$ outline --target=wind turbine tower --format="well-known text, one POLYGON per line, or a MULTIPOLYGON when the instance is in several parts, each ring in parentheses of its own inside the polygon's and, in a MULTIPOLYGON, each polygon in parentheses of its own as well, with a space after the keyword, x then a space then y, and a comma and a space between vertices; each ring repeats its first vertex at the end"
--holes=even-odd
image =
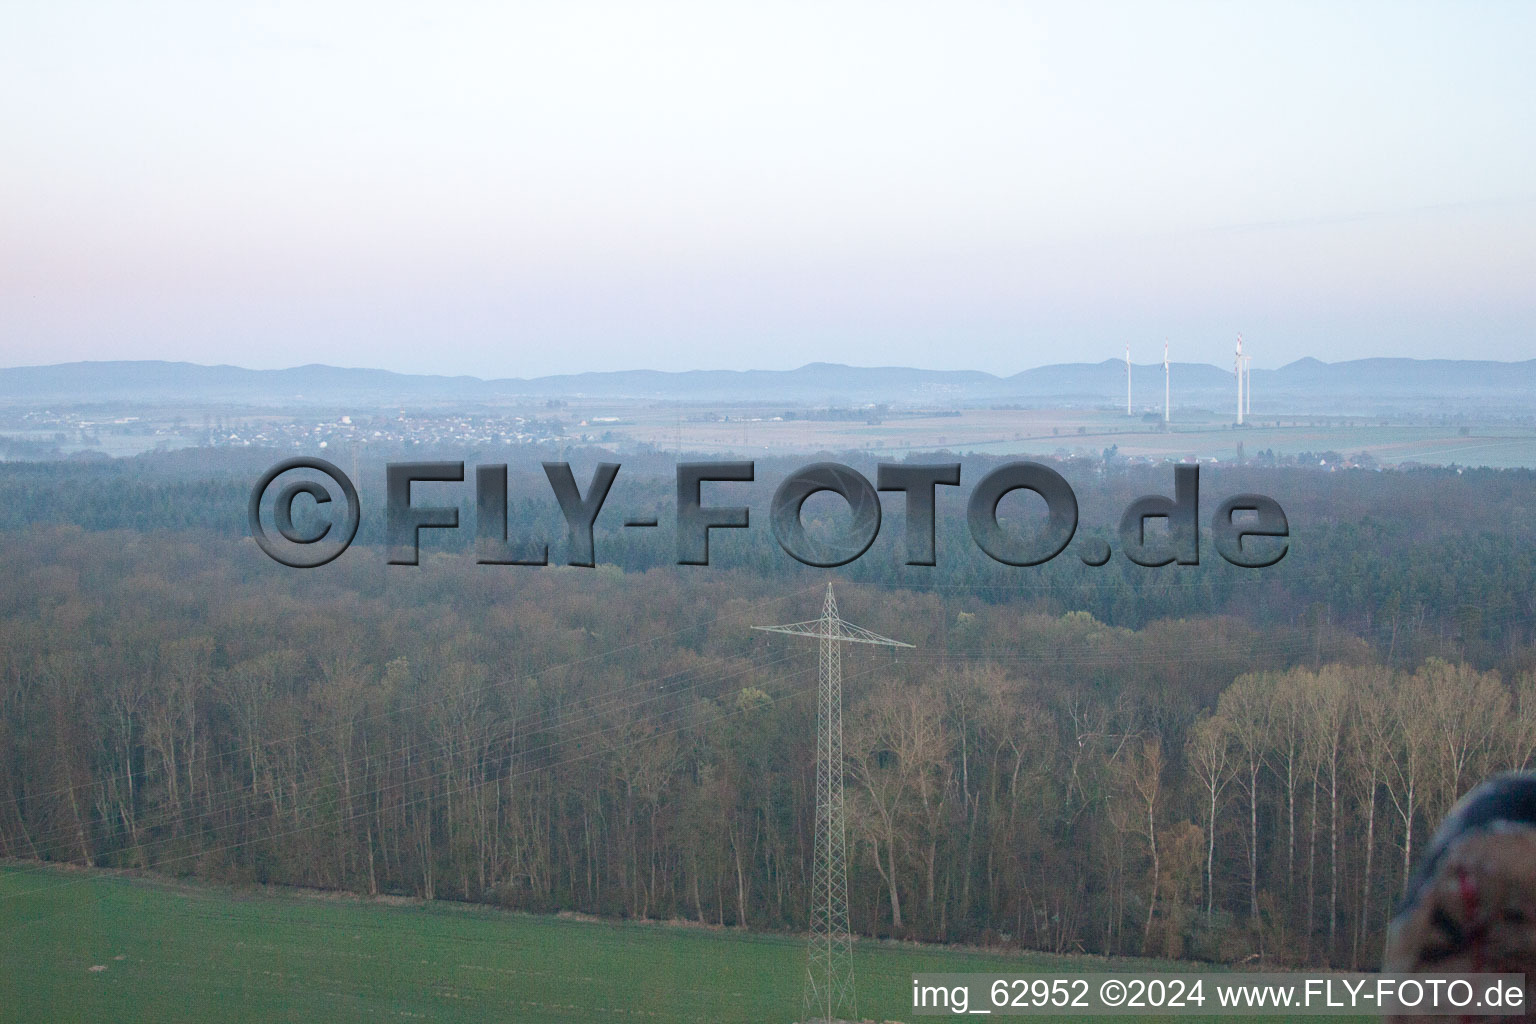
POLYGON ((1127 344, 1125 350, 1126 381, 1127 393, 1127 416, 1132 416, 1131 379, 1131 366, 1129 350, 1129 345, 1127 344))
POLYGON ((1163 366, 1165 373, 1165 414, 1164 418, 1165 424, 1170 422, 1171 407, 1170 402, 1170 368, 1168 350, 1168 343, 1165 338, 1163 366))
POLYGON ((811 891, 810 934, 803 1009, 806 1021, 858 1020, 852 958, 852 938, 848 916, 846 835, 843 776, 842 684, 840 646, 843 641, 910 649, 913 645, 893 640, 841 620, 830 581, 826 590, 822 615, 819 619, 754 629, 819 639, 815 841, 811 891))
POLYGON ((1244 396, 1245 414, 1251 415, 1251 355, 1245 353, 1244 358, 1244 396))
POLYGON ((1234 369, 1237 382, 1237 424, 1242 426, 1244 413, 1244 361, 1242 337, 1239 333, 1237 342, 1234 369))

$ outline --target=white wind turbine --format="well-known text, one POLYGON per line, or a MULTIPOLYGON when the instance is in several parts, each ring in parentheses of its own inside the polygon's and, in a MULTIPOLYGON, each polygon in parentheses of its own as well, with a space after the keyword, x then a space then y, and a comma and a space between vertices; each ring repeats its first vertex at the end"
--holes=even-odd
POLYGON ((1131 365, 1128 343, 1125 348, 1126 383, 1127 393, 1127 416, 1132 416, 1131 379, 1131 365))
POLYGON ((1244 414, 1244 358, 1242 337, 1239 333, 1237 342, 1234 369, 1237 382, 1237 424, 1242 426, 1244 414))
POLYGON ((1168 343, 1165 338, 1163 365, 1165 373, 1165 424, 1170 422, 1170 369, 1168 349, 1168 343))

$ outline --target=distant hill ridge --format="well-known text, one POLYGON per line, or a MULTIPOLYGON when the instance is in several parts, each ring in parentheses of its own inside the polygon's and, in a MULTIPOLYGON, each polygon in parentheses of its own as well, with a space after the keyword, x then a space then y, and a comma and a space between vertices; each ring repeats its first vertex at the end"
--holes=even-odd
MULTIPOLYGON (((912 406, 1009 404, 1119 405, 1125 398, 1124 362, 1112 359, 1101 362, 1046 365, 1005 377, 978 371, 856 366, 815 362, 792 370, 598 371, 526 379, 406 374, 383 370, 314 364, 277 370, 163 361, 91 361, 0 369, 0 401, 8 405, 84 404, 100 402, 234 403, 269 406, 374 404, 500 403, 530 397, 832 404, 887 403, 912 406)), ((1377 358, 1327 363, 1308 356, 1275 370, 1252 370, 1254 396, 1268 409, 1279 399, 1287 409, 1362 412, 1387 407, 1426 409, 1455 405, 1529 406, 1536 389, 1536 359, 1519 362, 1377 358)), ((1220 409, 1236 402, 1232 371, 1207 364, 1175 363, 1172 367, 1174 405, 1220 409)), ((1139 407, 1162 407, 1162 364, 1132 364, 1133 403, 1139 407)))

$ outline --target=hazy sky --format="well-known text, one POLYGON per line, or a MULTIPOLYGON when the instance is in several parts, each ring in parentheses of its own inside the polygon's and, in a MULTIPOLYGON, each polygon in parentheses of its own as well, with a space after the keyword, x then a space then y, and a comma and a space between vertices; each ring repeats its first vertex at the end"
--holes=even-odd
POLYGON ((1536 4, 1174 4, 624 3, 99 3, 8 3, 0 25, 0 366, 104 358, 163 358, 269 367, 311 362, 494 376, 625 368, 789 368, 812 360, 1014 372, 1041 363, 1121 355, 1152 362, 1169 336, 1175 359, 1228 364, 1240 330, 1259 365, 1386 354, 1524 359, 1536 356, 1536 4))

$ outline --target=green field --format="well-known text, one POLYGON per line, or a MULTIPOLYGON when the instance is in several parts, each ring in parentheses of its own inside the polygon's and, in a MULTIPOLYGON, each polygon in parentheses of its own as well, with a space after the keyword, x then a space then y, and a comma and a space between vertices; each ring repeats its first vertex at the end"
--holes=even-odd
MULTIPOLYGON (((296 893, 240 890, 31 866, 0 866, 0 1021, 346 1022, 367 1020, 553 1022, 657 1021, 780 1024, 796 1019, 806 954, 798 938, 675 926, 597 922, 516 914, 450 904, 388 903, 296 893)), ((920 971, 1013 973, 1173 967, 1150 961, 996 955, 865 942, 858 946, 856 965, 861 1015, 878 1020, 916 1020, 910 1012, 910 975, 920 971)))

